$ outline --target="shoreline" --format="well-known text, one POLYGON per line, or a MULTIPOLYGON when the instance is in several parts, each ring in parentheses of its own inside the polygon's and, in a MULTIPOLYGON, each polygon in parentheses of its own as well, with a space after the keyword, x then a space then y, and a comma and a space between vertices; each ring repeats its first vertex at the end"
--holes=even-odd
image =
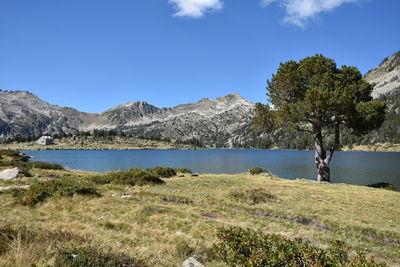
MULTIPOLYGON (((211 150, 215 149, 232 150, 277 150, 300 151, 314 151, 314 149, 287 149, 274 146, 265 149, 259 148, 231 148, 227 147, 221 148, 196 146, 191 144, 186 144, 164 141, 133 138, 125 138, 117 137, 110 139, 76 137, 78 138, 70 137, 72 138, 55 139, 54 144, 48 145, 43 145, 39 144, 35 141, 18 143, 0 144, 0 149, 19 150, 27 150, 31 151, 40 150, 211 150)), ((377 144, 363 145, 344 146, 338 151, 381 152, 400 152, 400 144, 384 143, 375 143, 377 144)))
MULTIPOLYGON (((103 146, 87 147, 65 146, 50 145, 46 146, 40 145, 30 146, 32 145, 14 144, 0 144, 0 149, 17 150, 33 151, 64 150, 106 150, 113 151, 126 150, 263 150, 278 151, 276 150, 285 151, 315 151, 312 149, 289 149, 279 148, 275 147, 266 149, 254 148, 223 148, 201 147, 172 147, 174 146, 166 147, 147 147, 125 146, 103 146)), ((400 152, 400 144, 393 144, 393 147, 379 146, 374 145, 370 146, 355 146, 351 149, 345 147, 340 150, 335 151, 338 152, 400 152)))

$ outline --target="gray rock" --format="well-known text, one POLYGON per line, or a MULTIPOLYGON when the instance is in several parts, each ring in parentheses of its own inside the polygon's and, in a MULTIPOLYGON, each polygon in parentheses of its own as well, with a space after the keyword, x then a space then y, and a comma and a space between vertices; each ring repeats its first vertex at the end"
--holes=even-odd
POLYGON ((204 265, 203 265, 197 260, 193 257, 191 257, 187 259, 183 262, 182 267, 204 267, 204 265))
POLYGON ((0 172, 0 179, 3 180, 9 180, 17 178, 18 174, 22 171, 17 167, 12 169, 7 169, 0 172))

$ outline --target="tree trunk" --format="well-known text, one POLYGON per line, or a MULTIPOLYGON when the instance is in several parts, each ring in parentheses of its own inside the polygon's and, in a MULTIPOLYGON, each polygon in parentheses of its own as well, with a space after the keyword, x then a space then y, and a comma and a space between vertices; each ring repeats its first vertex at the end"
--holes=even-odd
POLYGON ((336 121, 334 127, 335 133, 335 140, 333 145, 326 151, 323 145, 322 130, 319 125, 314 125, 314 132, 313 136, 316 150, 315 155, 315 161, 317 172, 317 181, 321 182, 323 181, 330 182, 330 169, 329 165, 335 151, 339 148, 340 142, 340 125, 338 121, 336 121))
POLYGON ((317 172, 317 180, 318 182, 327 181, 325 182, 330 182, 330 170, 329 166, 330 160, 331 157, 327 157, 327 155, 326 151, 323 146, 322 133, 321 127, 317 126, 314 129, 314 135, 313 135, 315 146, 316 151, 315 152, 315 161, 317 172))
POLYGON ((324 182, 322 181, 329 182, 330 182, 330 171, 329 162, 327 158, 323 158, 316 152, 315 156, 315 160, 317 172, 317 181, 320 182, 324 182))

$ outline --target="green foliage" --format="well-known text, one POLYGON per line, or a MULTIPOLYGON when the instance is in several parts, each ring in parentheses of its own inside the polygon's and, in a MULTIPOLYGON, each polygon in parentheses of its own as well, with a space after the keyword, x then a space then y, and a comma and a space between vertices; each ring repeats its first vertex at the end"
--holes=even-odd
POLYGON ((106 184, 113 183, 118 184, 129 185, 133 186, 137 185, 141 186, 142 185, 161 184, 165 182, 159 178, 159 176, 154 174, 153 172, 145 171, 135 168, 128 171, 115 171, 109 172, 103 175, 98 175, 91 178, 91 182, 92 181, 97 184, 106 184))
POLYGON ((257 167, 253 167, 249 169, 249 173, 252 175, 258 175, 264 173, 269 174, 269 171, 261 167, 255 166, 257 167))
POLYGON ((190 169, 184 168, 174 168, 174 169, 176 173, 187 174, 192 174, 192 171, 190 169))
POLYGON ((180 140, 182 139, 177 139, 175 142, 175 143, 180 144, 192 145, 198 147, 204 147, 204 145, 201 140, 194 137, 190 139, 180 140))
POLYGON ((175 176, 176 176, 176 170, 172 168, 166 167, 155 167, 151 169, 146 169, 146 171, 162 178, 169 178, 175 176))
POLYGON ((176 249, 176 252, 179 257, 183 259, 186 259, 194 255, 195 253, 195 248, 191 247, 187 242, 181 241, 175 245, 176 249))
POLYGON ((372 258, 367 258, 358 251, 355 257, 350 256, 351 248, 343 242, 339 241, 334 242, 328 249, 324 250, 314 246, 308 241, 304 241, 300 239, 291 240, 279 235, 268 234, 232 227, 227 229, 219 229, 217 236, 219 240, 214 246, 214 249, 223 261, 230 266, 269 266, 273 267, 284 266, 363 266, 377 266, 388 266, 384 263, 378 263, 372 258))
POLYGON ((13 160, 22 161, 26 161, 29 157, 26 155, 17 151, 12 150, 0 149, 0 159, 13 160))
POLYGON ((81 180, 77 178, 69 178, 65 179, 59 179, 37 182, 33 183, 28 189, 14 189, 12 193, 17 202, 23 205, 32 206, 40 202, 42 202, 46 199, 53 196, 58 197, 71 197, 75 194, 86 195, 91 195, 99 197, 101 195, 97 189, 94 185, 86 181, 81 180))
POLYGON ((384 103, 380 101, 373 101, 371 96, 372 86, 362 79, 360 71, 355 67, 344 66, 338 69, 334 60, 318 55, 297 61, 292 61, 281 63, 276 74, 268 82, 267 88, 269 100, 274 106, 274 111, 260 104, 256 105, 257 116, 253 119, 256 127, 270 129, 282 127, 298 130, 309 130, 308 125, 331 128, 336 122, 351 128, 357 133, 363 133, 381 125, 384 119, 384 103))
POLYGON ((18 160, 14 160, 8 161, 4 160, 0 160, 0 166, 19 167, 17 168, 27 169, 38 168, 36 169, 56 170, 64 170, 63 166, 59 164, 43 162, 26 162, 18 160))
POLYGON ((32 168, 42 169, 53 170, 63 170, 64 168, 62 165, 54 163, 40 162, 36 162, 36 161, 34 162, 27 162, 25 163, 27 167, 32 168))
POLYGON ((273 201, 277 200, 277 197, 266 190, 262 188, 257 189, 241 190, 235 191, 230 193, 230 197, 237 201, 242 202, 244 202, 250 205, 256 205, 254 204, 264 203, 269 201, 273 201))
POLYGON ((400 88, 397 89, 388 94, 380 96, 378 100, 385 102, 386 106, 386 118, 381 127, 377 129, 370 132, 363 136, 358 136, 354 135, 351 131, 345 130, 342 133, 342 144, 347 145, 365 145, 377 143, 400 143, 400 111, 398 108, 400 105, 400 88))
POLYGON ((388 190, 393 191, 398 191, 395 185, 389 183, 381 182, 380 183, 370 184, 366 185, 369 187, 375 188, 379 188, 388 190))
POLYGON ((142 267, 146 266, 144 261, 135 259, 130 257, 123 254, 119 254, 110 252, 105 252, 97 248, 89 247, 78 247, 80 248, 66 249, 60 249, 56 254, 55 266, 59 266, 82 267, 97 267, 101 266, 108 267, 142 267))

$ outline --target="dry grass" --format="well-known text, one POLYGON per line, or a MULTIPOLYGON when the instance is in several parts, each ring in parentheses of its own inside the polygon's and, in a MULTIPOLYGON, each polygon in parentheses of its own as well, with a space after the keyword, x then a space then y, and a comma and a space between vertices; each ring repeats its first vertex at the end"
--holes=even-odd
POLYGON ((400 144, 384 143, 375 143, 377 144, 369 145, 355 145, 352 147, 346 146, 341 150, 346 151, 365 151, 384 152, 400 152, 400 144))
MULTIPOLYGON (((216 231, 219 227, 236 226, 260 230, 269 233, 281 234, 291 238, 298 237, 310 240, 316 245, 324 247, 332 240, 344 240, 350 245, 392 265, 400 265, 400 193, 380 189, 340 184, 321 184, 304 180, 290 181, 269 176, 255 175, 244 174, 226 175, 202 174, 198 177, 185 176, 166 179, 164 185, 136 187, 111 184, 98 186, 103 196, 99 198, 76 196, 69 198, 51 198, 33 208, 16 205, 11 194, 5 193, 0 194, 0 228, 10 225, 16 228, 26 227, 35 233, 67 232, 72 238, 64 242, 53 238, 53 242, 43 242, 39 237, 33 238, 28 242, 14 237, 6 253, 0 254, 0 266, 22 266, 26 263, 35 262, 39 265, 51 264, 53 251, 60 246, 82 245, 98 247, 145 260, 149 266, 179 266, 188 254, 201 253, 208 256, 206 266, 225 266, 211 254, 211 246, 216 240, 216 231), (272 201, 248 202, 231 196, 239 192, 266 192, 274 197, 272 201)), ((94 175, 83 172, 59 171, 45 171, 35 170, 34 178, 21 179, 18 183, 23 184, 31 179, 47 179, 51 176, 63 177, 67 175, 86 176, 94 175)))

